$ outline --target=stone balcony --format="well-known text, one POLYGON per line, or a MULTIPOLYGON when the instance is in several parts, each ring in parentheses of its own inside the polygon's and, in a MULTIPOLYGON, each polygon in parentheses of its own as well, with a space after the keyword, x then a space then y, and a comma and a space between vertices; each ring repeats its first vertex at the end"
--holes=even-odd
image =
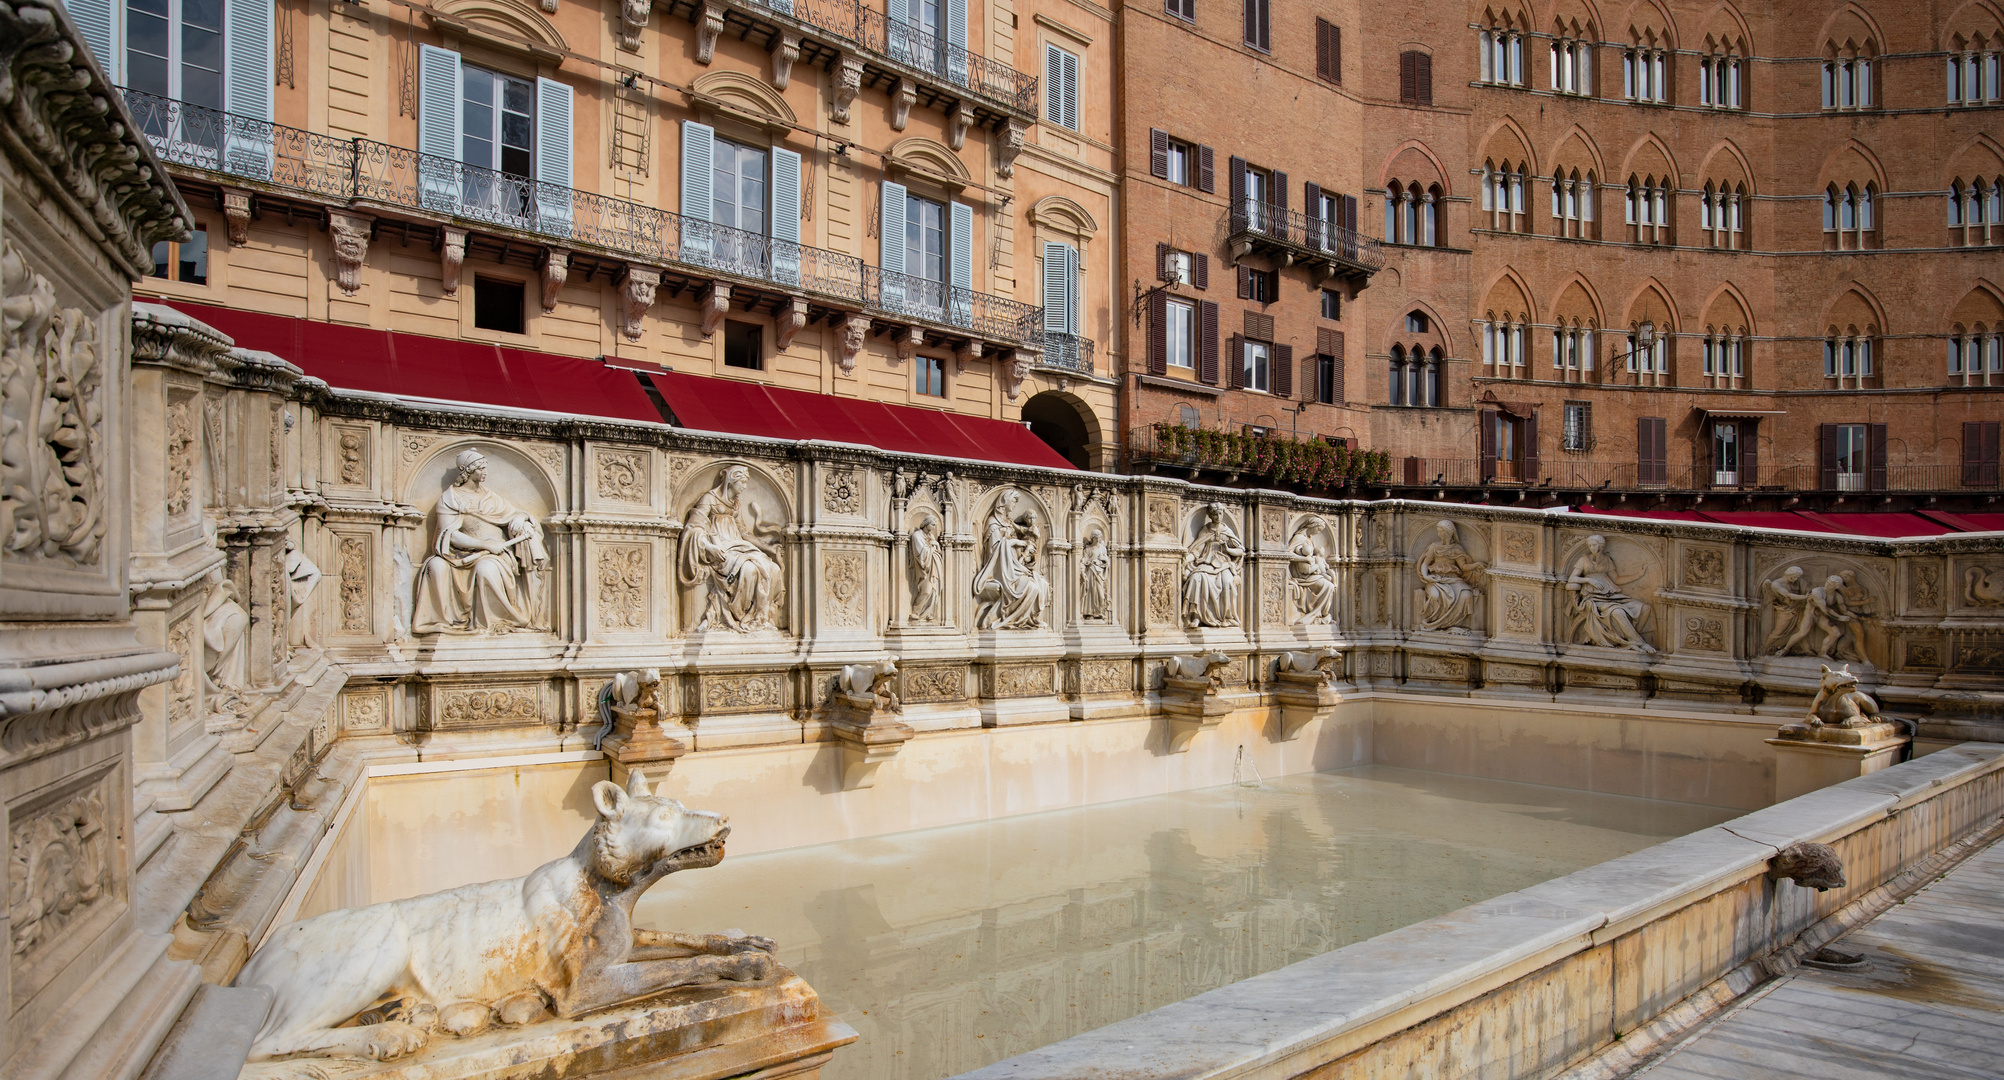
POLYGON ((1252 254, 1269 256, 1281 270, 1296 264, 1307 266, 1323 280, 1340 278, 1354 282, 1359 290, 1368 284, 1370 277, 1386 263, 1380 243, 1351 229, 1292 210, 1282 205, 1243 199, 1229 207, 1220 222, 1220 231, 1235 261, 1252 254))

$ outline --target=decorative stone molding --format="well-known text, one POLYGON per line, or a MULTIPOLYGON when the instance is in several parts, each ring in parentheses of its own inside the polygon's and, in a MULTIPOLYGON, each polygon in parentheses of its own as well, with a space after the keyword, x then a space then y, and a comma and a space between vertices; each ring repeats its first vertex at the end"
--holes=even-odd
POLYGON ((789 86, 792 67, 799 57, 801 42, 801 36, 797 33, 789 31, 781 31, 773 52, 773 86, 780 90, 784 90, 789 86))
POLYGON ((553 14, 557 13, 559 6, 559 0, 540 0, 540 4, 541 10, 548 14, 553 14))
POLYGON ((597 568, 598 600, 598 624, 603 630, 640 630, 648 628, 649 611, 651 547, 645 544, 605 544, 598 547, 597 568))
POLYGON ((9 821, 10 847, 8 925, 12 956, 17 963, 39 960, 66 930, 124 902, 124 864, 117 800, 131 796, 118 788, 119 772, 111 769, 72 795, 23 814, 18 809, 9 821))
POLYGON ((102 232, 101 246, 120 269, 136 280, 151 272, 153 242, 187 237, 193 217, 164 171, 149 140, 140 133, 124 106, 122 96, 88 58, 82 39, 65 33, 66 16, 60 0, 0 0, 0 40, 8 43, 0 59, 0 106, 9 120, 0 129, 15 166, 50 192, 63 191, 84 218, 102 232))
POLYGON ((243 189, 223 188, 221 192, 228 239, 233 246, 240 246, 247 243, 248 226, 252 215, 252 193, 243 189))
POLYGON ((359 291, 361 284, 360 273, 366 258, 374 221, 369 216, 340 211, 328 211, 328 219, 336 270, 336 283, 344 293, 352 295, 359 291))
POLYGON ((948 114, 948 143, 954 150, 959 151, 964 147, 966 134, 974 119, 972 111, 964 101, 954 105, 948 114))
POLYGON ((0 557, 62 569, 100 567, 110 519, 122 510, 108 505, 110 443, 105 426, 117 379, 118 344, 100 341, 96 320, 82 308, 60 306, 54 284, 33 269, 10 239, 0 244, 0 303, 4 303, 4 365, 0 365, 0 432, 5 432, 5 454, 0 456, 0 520, 7 523, 6 535, 0 535, 0 557))
POLYGON ((639 341, 643 335, 644 317, 653 304, 664 271, 657 268, 634 264, 627 264, 622 291, 622 334, 628 341, 639 341))
POLYGON ((891 112, 890 126, 897 131, 904 131, 909 121, 910 112, 916 101, 916 85, 912 80, 900 78, 890 96, 891 112))
MULTIPOLYGON (((630 51, 638 51, 651 13, 652 0, 623 0, 621 7, 620 48, 630 51)), ((550 5, 549 10, 554 11, 556 0, 544 0, 550 5)))
POLYGON ((998 699, 1049 696, 1056 693, 1055 670, 1049 662, 1028 664, 1004 664, 985 666, 982 671, 983 696, 998 699))
POLYGON ((702 314, 701 331, 705 337, 713 336, 729 310, 731 295, 731 286, 723 282, 713 282, 702 295, 699 305, 702 314))
POLYGON ((906 329, 896 338, 896 359, 901 362, 911 360, 923 343, 924 332, 922 328, 915 326, 906 329))
POLYGON ((1027 128, 1021 121, 1011 118, 997 135, 996 158, 996 170, 998 175, 1004 178, 1013 178, 1014 162, 1025 145, 1027 128))
POLYGON ((1018 346, 1008 361, 997 365, 997 374, 1001 378, 1003 389, 1008 400, 1013 402, 1018 398, 1023 383, 1041 356, 1041 350, 1032 349, 1018 346))
POLYGON ((1725 552, 1714 547, 1691 547, 1685 549, 1683 560, 1683 583, 1686 587, 1717 588, 1724 586, 1726 570, 1725 552))
POLYGON ((788 298, 785 305, 775 316, 776 346, 781 352, 789 349, 800 331, 805 328, 808 316, 808 303, 806 299, 798 297, 788 298))
POLYGON ((838 363, 842 375, 853 375, 857 357, 865 346, 871 325, 871 319, 864 315, 850 315, 844 319, 838 363))
POLYGON ((906 667, 902 669, 903 699, 906 703, 962 702, 966 700, 966 669, 962 666, 906 667))
POLYGON ((455 295, 459 287, 467 237, 467 229, 448 226, 441 229, 441 246, 440 251, 442 282, 442 289, 446 295, 455 295))
POLYGON ((540 272, 540 295, 543 312, 549 313, 554 311, 567 280, 571 254, 567 249, 551 247, 545 249, 540 272))
POLYGON ((1536 534, 1528 530, 1512 528, 1506 528, 1501 531, 1501 544, 1502 554, 1505 561, 1521 565, 1534 565, 1536 552, 1536 534))
POLYGON ((364 535, 340 535, 337 540, 340 612, 339 625, 342 632, 349 634, 368 634, 372 627, 372 590, 369 584, 369 538, 364 535))
POLYGON ((705 0, 697 17, 697 62, 707 65, 713 61, 716 42, 724 28, 725 10, 721 4, 705 0))
POLYGON ((981 359, 984 353, 984 344, 977 339, 970 339, 966 345, 954 352, 956 376, 964 375, 969 365, 981 359))
POLYGON ((852 120, 851 105, 860 92, 863 64, 860 58, 845 52, 840 57, 830 100, 830 115, 833 122, 848 125, 852 120))
POLYGON ((513 685, 483 685, 479 687, 433 687, 434 702, 432 711, 440 728, 477 728, 543 722, 542 688, 534 683, 513 685))

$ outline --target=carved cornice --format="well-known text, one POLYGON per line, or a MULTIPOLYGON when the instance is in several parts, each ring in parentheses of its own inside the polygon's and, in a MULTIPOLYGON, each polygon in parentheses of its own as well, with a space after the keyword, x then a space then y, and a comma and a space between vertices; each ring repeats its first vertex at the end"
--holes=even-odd
POLYGON ((233 340, 210 327, 172 308, 152 303, 136 302, 132 305, 132 358, 135 365, 158 365, 205 376, 215 374, 224 356, 234 348, 233 340))
POLYGON ((151 269, 151 244, 189 235, 192 216, 146 139, 138 133, 122 101, 92 57, 59 0, 0 0, 0 109, 7 114, 0 135, 19 167, 35 176, 82 223, 96 231, 92 237, 121 270, 137 281, 151 269))

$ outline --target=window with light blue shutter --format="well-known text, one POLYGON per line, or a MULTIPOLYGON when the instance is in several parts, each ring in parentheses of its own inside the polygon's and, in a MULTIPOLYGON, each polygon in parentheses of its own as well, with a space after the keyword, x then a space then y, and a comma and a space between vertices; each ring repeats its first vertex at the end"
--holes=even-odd
POLYGON ((903 275, 905 271, 906 223, 909 195, 904 185, 886 181, 881 184, 880 213, 880 268, 886 272, 881 285, 881 304, 892 310, 903 310, 905 298, 903 275))
POLYGON ((425 208, 449 213, 460 203, 461 194, 458 177, 462 148, 462 61, 458 52, 421 44, 419 58, 418 148, 421 200, 425 208))
POLYGON ((969 21, 967 0, 947 0, 946 23, 946 75, 952 81, 963 86, 968 85, 969 75, 968 42, 969 21))
POLYGON ((801 168, 801 154, 775 146, 771 151, 771 200, 770 233, 772 241, 771 269, 774 280, 788 284, 798 284, 800 280, 801 168))
POLYGON ((537 185, 537 207, 541 230, 549 234, 569 236, 573 220, 573 90, 565 83, 538 77, 536 84, 536 147, 534 170, 537 185))
POLYGON ((1077 322, 1077 286, 1078 256, 1075 249, 1064 243, 1047 242, 1043 245, 1042 288, 1044 312, 1044 327, 1048 332, 1075 334, 1077 322))
POLYGON ((950 232, 948 237, 950 257, 950 318, 955 325, 970 326, 972 322, 974 259, 973 253, 974 245, 973 211, 968 204, 953 202, 950 206, 950 232))
MULTIPOLYGON (((268 123, 272 120, 273 62, 273 0, 227 0, 225 7, 224 64, 224 111, 238 118, 268 123)), ((223 171, 257 179, 269 179, 272 167, 272 145, 270 129, 239 123, 230 126, 224 149, 223 171)))
POLYGON ((118 22, 113 0, 61 0, 83 39, 106 74, 114 84, 122 83, 116 32, 118 22))
POLYGON ((1046 45, 1046 120, 1071 130, 1078 130, 1078 101, 1079 57, 1054 45, 1046 45))
POLYGON ((682 241, 683 259, 702 264, 710 259, 714 246, 713 231, 706 227, 713 213, 714 128, 686 119, 682 124, 681 195, 682 241))
POLYGON ((911 63, 916 53, 914 33, 916 20, 912 17, 911 4, 924 0, 887 0, 886 33, 887 48, 892 58, 902 62, 911 63))

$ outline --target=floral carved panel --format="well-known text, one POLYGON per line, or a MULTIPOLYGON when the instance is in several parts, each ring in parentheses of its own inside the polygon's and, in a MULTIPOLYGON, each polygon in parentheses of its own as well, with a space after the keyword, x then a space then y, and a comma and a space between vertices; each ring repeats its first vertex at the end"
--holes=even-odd
POLYGON ((1148 573, 1148 617, 1151 625, 1168 625, 1175 621, 1177 592, 1176 575, 1173 568, 1165 566, 1150 566, 1148 573))
POLYGON ((0 395, 0 553, 15 559, 45 561, 71 567, 101 567, 108 524, 107 488, 106 375, 109 348, 99 341, 98 327, 85 310, 59 305, 52 283, 31 268, 10 241, 0 245, 0 395))
POLYGON ((646 544, 604 544, 597 549, 598 622, 601 628, 613 630, 645 629, 649 624, 649 611, 651 547, 646 544))
POLYGON ((983 696, 995 699, 1046 696, 1056 693, 1054 669, 1049 663, 1033 664, 1004 664, 983 668, 983 696))
POLYGON ((1503 614, 1503 628, 1506 632, 1518 634, 1530 634, 1536 632, 1536 609, 1534 597, 1528 593, 1516 590, 1507 590, 1504 595, 1503 614))
POLYGON ((63 937, 67 928, 88 923, 99 910, 123 901, 123 853, 116 799, 131 796, 114 788, 120 772, 108 770, 39 805, 12 808, 9 821, 8 911, 16 995, 40 989, 22 980, 37 969, 36 961, 63 937))
POLYGON ((469 728, 540 722, 543 718, 541 687, 532 684, 513 686, 485 686, 478 688, 436 688, 434 713, 439 728, 469 728))
POLYGON ((351 486, 366 486, 369 482, 368 429, 344 425, 338 425, 334 428, 336 439, 337 466, 336 475, 341 484, 351 486))
POLYGON ((1725 648, 1725 631, 1723 619, 1699 616, 1686 616, 1683 622, 1682 646, 1687 649, 1715 652, 1723 652, 1725 648))
POLYGON ((831 602, 828 606, 829 619, 836 625, 847 627, 859 626, 863 622, 865 602, 864 593, 865 577, 863 555, 857 552, 828 553, 824 561, 826 596, 831 602))
POLYGON ((780 711, 786 707, 785 683, 781 675, 774 674, 704 676, 701 680, 700 705, 702 715, 780 711))
POLYGON ((197 439, 195 424, 195 403, 192 396, 178 396, 169 402, 165 415, 166 510, 170 518, 178 519, 187 514, 194 504, 194 479, 197 439))
POLYGON ((1509 562, 1524 565, 1535 564, 1536 554, 1536 534, 1529 529, 1507 528, 1502 531, 1500 547, 1502 558, 1509 562))
POLYGON ((1102 694, 1127 693, 1132 690, 1132 665, 1126 660, 1086 660, 1080 666, 1079 689, 1082 694, 1102 694))
POLYGON ((367 634, 372 626, 372 593, 369 587, 369 537, 362 535, 338 535, 337 545, 339 604, 339 625, 343 633, 367 634))
POLYGON ((903 700, 907 703, 942 702, 957 702, 966 699, 966 679, 965 668, 958 666, 932 666, 928 667, 904 667, 901 672, 904 687, 903 700))
POLYGON ((1684 550, 1683 557, 1683 582, 1686 587, 1707 588, 1718 588, 1724 586, 1726 575, 1725 554, 1721 549, 1710 547, 1691 547, 1684 550))
POLYGON ((596 491, 598 497, 631 503, 647 503, 650 493, 648 455, 645 451, 602 449, 597 452, 596 491))
POLYGON ((342 725, 345 730, 374 731, 384 728, 387 722, 387 696, 382 690, 344 695, 342 707, 342 725))
POLYGON ((853 468, 836 468, 828 471, 824 478, 822 488, 822 508, 831 513, 854 515, 862 512, 862 493, 853 468))

